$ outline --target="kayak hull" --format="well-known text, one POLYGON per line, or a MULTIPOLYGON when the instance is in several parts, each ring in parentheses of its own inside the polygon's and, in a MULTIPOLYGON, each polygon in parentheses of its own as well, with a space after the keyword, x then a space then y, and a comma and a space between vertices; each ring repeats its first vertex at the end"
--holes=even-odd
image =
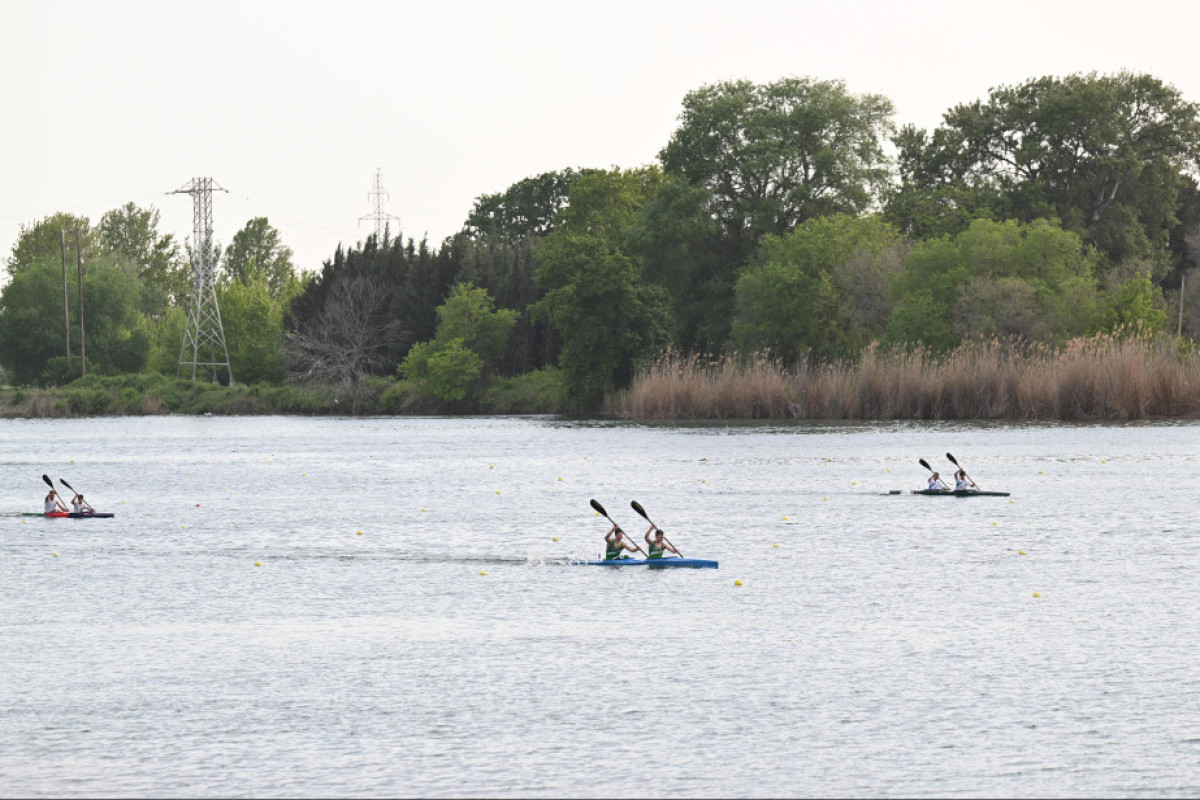
POLYGON ((1007 497, 1011 494, 1007 492, 981 491, 979 490, 955 490, 951 491, 933 490, 912 490, 911 493, 915 495, 936 496, 963 497, 987 496, 1000 497, 1007 497))
POLYGON ((718 568, 719 561, 672 557, 657 559, 630 559, 598 560, 575 562, 582 565, 589 565, 613 567, 644 566, 654 569, 663 568, 718 568))
POLYGON ((88 513, 60 512, 52 512, 41 515, 47 518, 103 518, 113 518, 115 514, 106 512, 88 513))

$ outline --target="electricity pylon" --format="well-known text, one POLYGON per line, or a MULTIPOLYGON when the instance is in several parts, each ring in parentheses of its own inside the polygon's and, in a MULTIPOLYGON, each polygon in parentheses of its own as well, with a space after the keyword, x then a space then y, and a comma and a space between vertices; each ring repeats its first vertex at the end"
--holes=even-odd
POLYGON ((197 177, 173 193, 184 193, 192 195, 194 224, 192 255, 192 287, 187 323, 182 342, 177 377, 182 375, 186 367, 190 367, 192 381, 196 380, 198 367, 211 367, 212 381, 218 382, 218 367, 224 367, 230 384, 234 382, 216 294, 216 269, 212 236, 212 195, 214 187, 220 191, 226 191, 211 179, 197 177))
POLYGON ((400 218, 383 211, 383 199, 391 197, 383 189, 381 168, 377 168, 374 179, 373 190, 367 197, 374 202, 374 212, 359 218, 359 221, 372 220, 375 226, 376 245, 382 247, 384 243, 384 237, 388 220, 395 220, 397 224, 397 231, 399 231, 400 218))

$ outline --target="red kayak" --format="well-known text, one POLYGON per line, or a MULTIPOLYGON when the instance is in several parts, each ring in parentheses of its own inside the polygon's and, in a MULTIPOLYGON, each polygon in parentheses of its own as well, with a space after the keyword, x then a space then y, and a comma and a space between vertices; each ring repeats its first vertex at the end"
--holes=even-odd
POLYGON ((113 513, 88 512, 79 513, 58 511, 46 513, 42 516, 49 518, 109 518, 115 517, 113 513))

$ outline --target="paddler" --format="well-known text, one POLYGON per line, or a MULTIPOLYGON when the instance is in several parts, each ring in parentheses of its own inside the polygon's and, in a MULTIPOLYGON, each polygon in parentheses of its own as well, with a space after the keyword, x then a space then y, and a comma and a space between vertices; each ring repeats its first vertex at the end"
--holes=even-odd
POLYGON ((638 547, 624 538, 624 532, 614 523, 612 527, 605 537, 606 545, 605 560, 619 560, 631 558, 624 551, 638 551, 638 547))
POLYGON ((44 500, 44 513, 67 512, 67 507, 61 502, 56 491, 52 488, 44 500))
POLYGON ((976 484, 968 478, 964 470, 960 469, 954 473, 955 483, 955 491, 961 491, 978 490, 976 484))
POLYGON ((928 485, 928 489, 932 491, 949 491, 949 487, 940 479, 939 473, 933 472, 929 479, 928 485))
POLYGON ((666 541, 664 531, 660 529, 653 522, 645 534, 645 540, 648 546, 647 559, 659 559, 663 557, 664 551, 669 551, 681 557, 679 551, 666 541), (652 531, 656 531, 656 536, 652 539, 650 535, 652 531))
POLYGON ((72 510, 75 514, 95 513, 95 509, 90 506, 84 499, 84 497, 81 493, 77 493, 71 500, 72 510))

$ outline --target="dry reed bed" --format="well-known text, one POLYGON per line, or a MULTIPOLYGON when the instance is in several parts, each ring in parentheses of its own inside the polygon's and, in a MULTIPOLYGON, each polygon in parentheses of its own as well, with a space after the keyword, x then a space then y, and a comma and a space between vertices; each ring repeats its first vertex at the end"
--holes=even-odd
POLYGON ((1014 342, 995 340, 967 343, 942 359, 923 351, 883 353, 872 346, 855 364, 829 364, 786 369, 762 354, 746 358, 665 355, 638 376, 629 390, 610 396, 606 410, 616 416, 641 419, 1055 419, 1066 420, 1200 417, 1200 356, 1183 352, 1172 340, 1100 336, 1072 341, 1062 348, 1026 347, 1014 342))

